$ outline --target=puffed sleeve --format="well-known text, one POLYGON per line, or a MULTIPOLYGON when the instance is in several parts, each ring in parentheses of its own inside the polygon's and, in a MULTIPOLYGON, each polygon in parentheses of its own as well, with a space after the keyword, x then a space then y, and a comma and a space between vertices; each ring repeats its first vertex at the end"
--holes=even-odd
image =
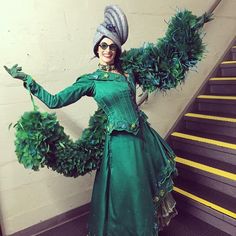
POLYGON ((78 78, 75 83, 74 83, 70 86, 55 94, 55 95, 51 94, 35 81, 33 80, 31 76, 28 76, 26 81, 24 85, 32 94, 38 98, 47 106, 52 109, 63 107, 71 104, 77 101, 83 96, 87 95, 88 96, 93 96, 94 90, 94 81, 89 79, 89 75, 85 75, 78 78))

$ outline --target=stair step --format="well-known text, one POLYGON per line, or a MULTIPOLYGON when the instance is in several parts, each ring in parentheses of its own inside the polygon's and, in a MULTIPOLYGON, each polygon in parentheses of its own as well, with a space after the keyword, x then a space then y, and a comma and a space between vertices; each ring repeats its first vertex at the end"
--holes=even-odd
MULTIPOLYGON (((195 162, 204 166, 212 167, 213 168, 230 173, 234 175, 234 178, 236 178, 236 168, 230 164, 217 160, 215 160, 206 156, 202 156, 201 154, 195 154, 191 153, 178 149, 174 149, 174 151, 177 157, 179 157, 185 159, 185 160, 195 162)), ((218 170, 216 174, 218 175, 218 170)), ((205 170, 205 168, 202 169, 205 170)), ((178 162, 177 159, 176 161, 178 162)))
POLYGON ((210 115, 198 113, 186 113, 184 116, 185 119, 191 118, 195 120, 208 121, 219 121, 218 124, 221 124, 223 122, 228 125, 232 126, 232 127, 236 126, 236 118, 223 116, 217 115, 210 115), (194 119, 195 118, 197 119, 194 119))
POLYGON ((197 183, 205 186, 219 192, 234 198, 236 199, 235 193, 236 191, 235 181, 204 171, 177 163, 176 165, 178 170, 178 177, 184 180, 190 180, 194 183, 197 183))
POLYGON ((236 174, 225 171, 218 168, 215 168, 211 166, 202 164, 188 159, 190 157, 184 158, 177 156, 176 159, 176 164, 178 171, 179 176, 183 179, 187 180, 191 179, 191 181, 195 183, 195 182, 208 187, 217 191, 233 197, 236 202, 236 174))
MULTIPOLYGON (((214 227, 219 229, 223 234, 223 235, 226 234, 230 236, 235 236, 236 228, 236 226, 235 219, 217 211, 205 205, 200 202, 195 200, 194 196, 192 196, 193 194, 189 196, 189 195, 187 191, 182 191, 176 192, 180 189, 176 189, 173 192, 174 197, 176 200, 178 208, 185 212, 214 227), (192 197, 194 198, 190 198, 190 196, 192 197)), ((221 233, 217 235, 218 231, 216 234, 213 233, 209 235, 216 236, 222 236, 221 233)), ((182 234, 185 235, 189 235, 187 234, 182 234)))
POLYGON ((199 113, 206 112, 223 113, 227 113, 232 115, 236 115, 236 96, 222 96, 204 95, 200 95, 196 98, 195 102, 196 101, 194 105, 194 110, 199 113))
POLYGON ((213 78, 209 79, 208 84, 208 88, 210 96, 211 95, 232 95, 232 96, 236 95, 236 77, 221 77, 223 78, 217 77, 219 78, 213 78))
POLYGON ((234 118, 227 117, 213 116, 196 113, 186 113, 183 119, 185 123, 185 128, 189 130, 197 131, 201 130, 201 132, 212 134, 216 134, 223 135, 236 138, 236 119, 234 118))
POLYGON ((200 203, 205 206, 212 208, 212 209, 230 217, 234 219, 234 222, 236 226, 236 202, 235 198, 229 196, 209 188, 209 187, 201 185, 195 182, 189 181, 186 180, 180 177, 179 177, 174 180, 175 184, 174 191, 200 203))
POLYGON ((236 156, 235 158, 236 153, 234 150, 222 148, 215 145, 209 145, 201 142, 197 142, 193 140, 181 138, 173 136, 171 136, 170 143, 171 146, 175 153, 179 154, 179 151, 189 154, 189 156, 201 155, 203 161, 209 159, 209 162, 219 162, 229 166, 231 166, 231 168, 225 168, 225 170, 230 170, 235 169, 236 163, 236 156))
POLYGON ((177 236, 175 235, 184 236, 228 236, 230 235, 226 233, 221 231, 221 230, 216 228, 201 220, 185 212, 184 212, 182 208, 177 206, 178 214, 177 216, 172 219, 170 224, 157 234, 160 236, 177 236))
POLYGON ((209 83, 214 84, 223 84, 221 83, 226 84, 235 84, 236 82, 236 77, 213 77, 209 79, 209 83))
POLYGON ((228 61, 224 61, 220 64, 223 65, 236 65, 236 60, 232 60, 228 61))
POLYGON ((201 152, 201 156, 207 157, 216 161, 219 161, 233 165, 235 168, 236 164, 236 144, 230 141, 230 140, 235 142, 235 139, 231 139, 227 138, 217 135, 208 135, 203 133, 190 131, 190 132, 185 130, 182 132, 172 132, 171 137, 170 144, 174 150, 182 150, 185 152, 197 155, 201 152))
POLYGON ((198 162, 193 161, 183 158, 179 156, 176 157, 176 162, 186 166, 192 167, 196 169, 198 169, 202 171, 207 172, 211 174, 225 178, 235 181, 235 182, 230 181, 235 185, 236 188, 236 174, 225 171, 218 168, 212 167, 211 166, 202 164, 198 162))
POLYGON ((231 60, 233 61, 224 61, 220 64, 221 76, 230 76, 228 77, 235 76, 236 74, 236 60, 231 60))
POLYGON ((198 114, 208 116, 222 117, 227 119, 229 118, 236 119, 236 115, 224 112, 213 112, 203 111, 200 113, 190 112, 191 115, 191 113, 194 114, 198 114))
POLYGON ((203 143, 229 149, 233 151, 236 151, 236 139, 229 137, 221 135, 213 135, 200 132, 185 130, 182 132, 174 132, 170 135, 177 137, 185 139, 203 143))
POLYGON ((215 101, 220 102, 221 100, 225 101, 226 100, 231 100, 235 102, 236 100, 236 96, 227 96, 211 95, 200 95, 196 97, 199 99, 210 99, 215 101), (216 101, 219 100, 220 100, 220 101, 216 101))

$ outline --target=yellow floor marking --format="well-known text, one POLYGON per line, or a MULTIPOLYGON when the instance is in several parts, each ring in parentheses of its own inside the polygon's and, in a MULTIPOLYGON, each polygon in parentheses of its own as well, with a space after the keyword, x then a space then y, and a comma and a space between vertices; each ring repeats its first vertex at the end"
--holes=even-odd
POLYGON ((224 61, 220 64, 235 64, 236 62, 236 61, 224 61))
POLYGON ((176 162, 189 166, 205 171, 216 175, 236 181, 236 174, 235 174, 225 171, 215 168, 202 164, 192 161, 182 158, 177 156, 175 160, 176 160, 176 162))
POLYGON ((171 134, 173 136, 182 138, 192 140, 194 141, 206 143, 214 145, 223 147, 232 149, 236 150, 236 144, 229 143, 225 142, 212 139, 205 138, 197 136, 185 134, 183 133, 175 132, 171 134))
POLYGON ((211 78, 208 80, 215 81, 223 81, 232 80, 236 80, 236 77, 213 77, 215 78, 211 78))
POLYGON ((187 113, 183 116, 190 117, 191 117, 203 119, 215 120, 219 121, 234 122, 236 123, 236 118, 231 118, 225 117, 215 116, 207 115, 192 113, 187 113))
POLYGON ((201 203, 202 204, 211 208, 224 214, 236 219, 236 213, 219 206, 204 199, 192 194, 177 187, 174 187, 174 191, 175 191, 189 198, 201 203))
POLYGON ((201 95, 197 96, 197 98, 210 99, 216 99, 231 100, 236 100, 236 96, 221 96, 207 95, 201 95))

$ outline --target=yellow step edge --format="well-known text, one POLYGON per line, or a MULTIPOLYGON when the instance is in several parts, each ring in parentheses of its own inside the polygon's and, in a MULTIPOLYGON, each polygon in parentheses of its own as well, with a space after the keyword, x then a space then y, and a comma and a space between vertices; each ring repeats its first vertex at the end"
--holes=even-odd
POLYGON ((236 48, 236 46, 231 47, 234 48, 236 48))
POLYGON ((195 195, 183 190, 179 188, 174 186, 173 190, 178 193, 185 196, 198 202, 219 212, 220 212, 233 218, 236 219, 236 213, 219 206, 206 200, 195 195))
POLYGON ((202 164, 201 164, 197 162, 191 161, 177 156, 176 159, 175 157, 176 162, 189 166, 202 170, 206 172, 207 172, 232 180, 236 181, 236 174, 235 174, 225 171, 215 168, 202 164))
POLYGON ((231 149, 236 150, 236 144, 229 143, 225 142, 212 139, 205 138, 197 136, 191 135, 186 134, 177 132, 173 132, 171 135, 173 136, 182 138, 195 141, 205 143, 211 144, 217 146, 223 147, 231 149))
POLYGON ((189 117, 193 117, 195 118, 206 119, 211 120, 224 121, 229 122, 236 123, 236 119, 234 118, 223 117, 217 116, 206 115, 194 113, 187 113, 183 116, 189 117))
POLYGON ((224 61, 220 64, 235 64, 236 62, 236 61, 224 61))
POLYGON ((236 80, 236 77, 212 77, 214 78, 210 78, 209 80, 214 81, 223 81, 232 80, 236 80))
POLYGON ((221 96, 207 95, 201 95, 197 96, 197 98, 204 99, 214 99, 229 100, 236 100, 236 96, 221 96))

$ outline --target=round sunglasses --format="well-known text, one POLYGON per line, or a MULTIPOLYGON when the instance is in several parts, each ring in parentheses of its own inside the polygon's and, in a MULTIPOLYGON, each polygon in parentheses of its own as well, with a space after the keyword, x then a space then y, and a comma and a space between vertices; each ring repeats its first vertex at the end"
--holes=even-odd
POLYGON ((110 50, 112 51, 116 51, 117 49, 117 45, 116 44, 112 44, 108 45, 107 43, 103 42, 100 44, 98 45, 103 49, 101 50, 105 50, 109 47, 110 50))

